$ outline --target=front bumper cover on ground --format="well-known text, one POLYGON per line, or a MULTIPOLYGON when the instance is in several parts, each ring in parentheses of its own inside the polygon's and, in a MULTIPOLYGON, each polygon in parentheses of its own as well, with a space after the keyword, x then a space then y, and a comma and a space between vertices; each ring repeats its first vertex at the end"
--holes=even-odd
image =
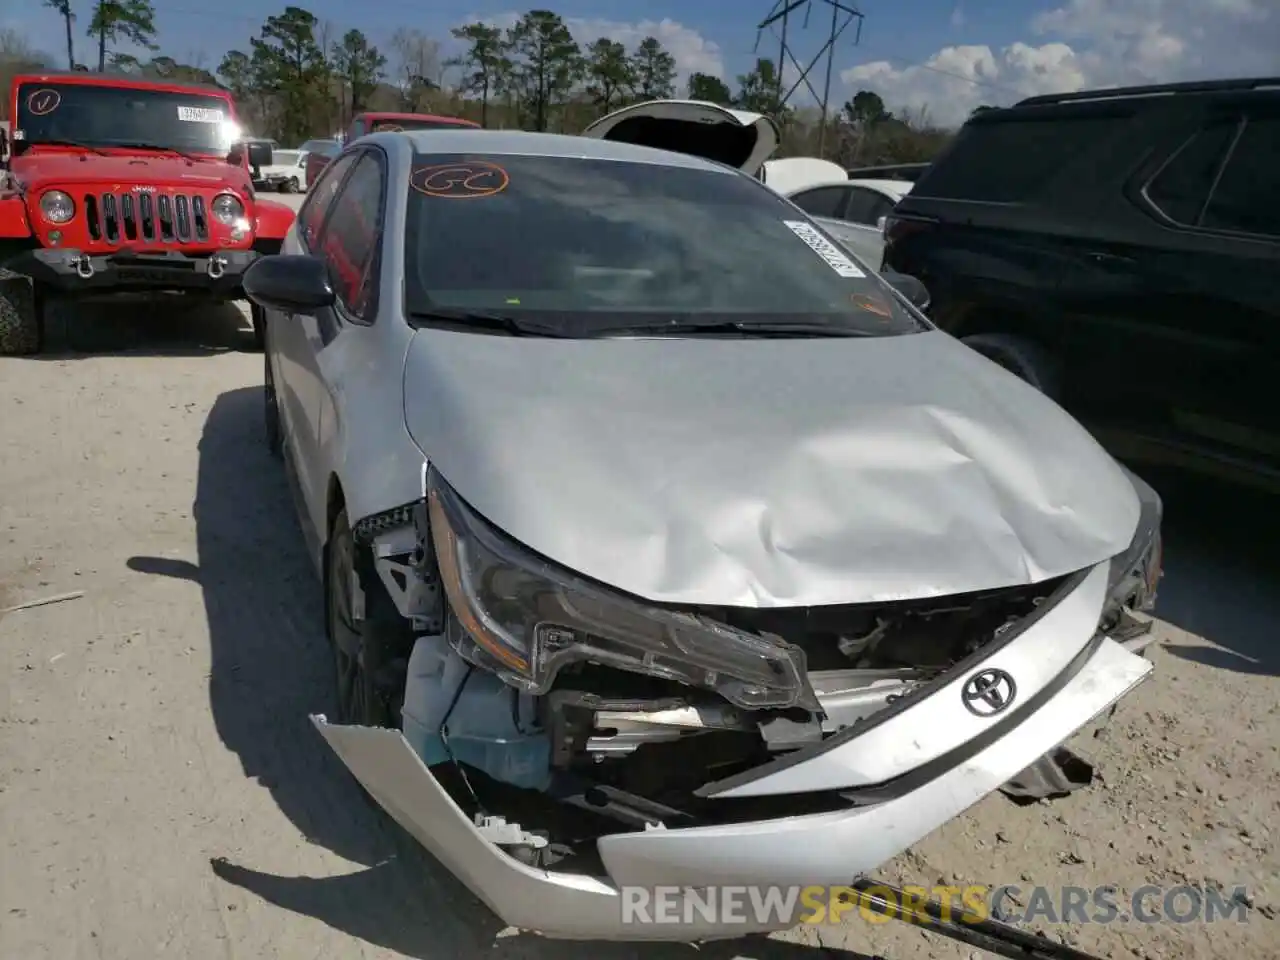
POLYGON ((104 255, 87 254, 77 249, 45 248, 25 252, 5 265, 9 270, 30 276, 32 280, 63 296, 82 296, 105 293, 154 290, 178 290, 205 293, 215 296, 233 297, 240 295, 242 275, 261 254, 252 250, 223 250, 191 255, 179 251, 139 252, 124 250, 104 255))
MULTIPOLYGON (((312 717, 317 729, 371 795, 508 925, 557 938, 684 941, 730 937, 785 928, 789 922, 718 923, 701 916, 697 907, 677 910, 682 922, 640 925, 624 920, 622 886, 698 888, 719 885, 843 885, 872 871, 1026 769, 1112 705, 1151 673, 1152 664, 1109 638, 1093 635, 1102 599, 1097 587, 1106 565, 1094 570, 1040 627, 1053 629, 1045 644, 1074 647, 1076 654, 1041 690, 1034 709, 993 718, 990 729, 959 750, 923 763, 877 797, 874 789, 841 811, 755 822, 613 834, 598 839, 598 850, 608 876, 598 878, 537 869, 514 860, 484 838, 438 783, 398 730, 330 725, 323 716, 312 717)), ((927 741, 937 734, 937 699, 953 692, 947 684, 896 716, 911 720, 903 744, 927 741)), ((855 737, 819 754, 823 771, 846 767, 851 785, 861 782, 855 771, 866 768, 863 737, 855 737)), ((988 659, 1010 669, 1008 645, 988 659)), ((804 758, 791 769, 802 770, 814 761, 804 758)))

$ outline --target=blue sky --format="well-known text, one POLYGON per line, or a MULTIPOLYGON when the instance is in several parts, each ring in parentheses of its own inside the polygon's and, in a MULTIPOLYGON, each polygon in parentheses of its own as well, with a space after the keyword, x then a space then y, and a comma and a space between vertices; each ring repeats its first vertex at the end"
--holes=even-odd
MULTIPOLYGON (((860 0, 864 17, 861 44, 853 45, 852 28, 836 49, 833 95, 844 97, 863 87, 877 90, 893 109, 921 110, 938 123, 954 123, 979 103, 1008 102, 1031 94, 1128 82, 1153 82, 1211 76, 1280 74, 1280 3, 1275 0, 860 0)), ((730 83, 752 63, 757 23, 770 12, 771 0, 549 0, 543 4, 564 16, 581 41, 607 35, 631 45, 647 34, 657 35, 675 53, 684 73, 697 69, 720 73, 730 83)), ((246 48, 265 16, 286 6, 260 0, 154 0, 162 47, 169 55, 213 68, 227 49, 246 48)), ((450 26, 483 17, 502 21, 525 6, 508 0, 305 0, 299 4, 342 31, 356 25, 382 46, 397 27, 409 26, 446 41, 450 26)), ((57 55, 64 49, 61 21, 38 0, 0 0, 0 24, 25 34, 34 45, 57 55)), ((831 9, 821 0, 813 0, 809 28, 792 25, 792 39, 796 56, 805 64, 823 43, 831 9)), ((82 15, 76 30, 77 55, 89 62, 93 43, 83 34, 92 0, 72 0, 82 15)), ((777 57, 777 40, 766 33, 759 55, 777 57)))

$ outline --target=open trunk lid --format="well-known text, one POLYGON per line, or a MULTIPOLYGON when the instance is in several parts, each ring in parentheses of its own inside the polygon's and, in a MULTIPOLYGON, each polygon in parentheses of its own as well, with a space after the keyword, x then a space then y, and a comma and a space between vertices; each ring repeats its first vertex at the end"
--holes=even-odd
POLYGON ((655 100, 628 106, 597 120, 583 131, 583 136, 629 143, 693 155, 734 166, 754 176, 778 145, 779 133, 773 120, 760 114, 731 109, 709 102, 689 100, 655 100))

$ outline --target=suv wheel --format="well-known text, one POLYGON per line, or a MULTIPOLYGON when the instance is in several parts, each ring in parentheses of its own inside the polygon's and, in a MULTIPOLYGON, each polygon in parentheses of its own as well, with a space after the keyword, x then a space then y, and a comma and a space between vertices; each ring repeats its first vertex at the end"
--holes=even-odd
POLYGON ((1059 391, 1059 381, 1056 363, 1042 346, 1032 341, 1010 334, 991 333, 974 335, 962 338, 963 343, 1017 376, 1051 398, 1057 398, 1059 391))
POLYGON ((34 286, 25 276, 0 268, 0 355, 16 356, 35 354, 41 349, 41 316, 34 286))

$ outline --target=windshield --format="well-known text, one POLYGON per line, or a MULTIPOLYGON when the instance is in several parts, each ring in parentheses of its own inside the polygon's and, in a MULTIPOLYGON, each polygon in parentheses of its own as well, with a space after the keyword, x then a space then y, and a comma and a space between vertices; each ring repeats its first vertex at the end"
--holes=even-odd
POLYGON ((587 336, 625 329, 678 329, 680 325, 803 325, 831 333, 886 336, 929 329, 887 286, 778 195, 743 174, 646 163, 531 156, 417 155, 410 184, 406 230, 406 294, 409 313, 466 312, 522 318, 571 336, 587 336))
POLYGON ((176 93, 158 90, 71 84, 42 83, 21 85, 18 92, 18 106, 15 145, 20 148, 41 143, 64 141, 95 147, 104 147, 147 144, 187 152, 226 154, 237 137, 227 98, 195 92, 176 93))

